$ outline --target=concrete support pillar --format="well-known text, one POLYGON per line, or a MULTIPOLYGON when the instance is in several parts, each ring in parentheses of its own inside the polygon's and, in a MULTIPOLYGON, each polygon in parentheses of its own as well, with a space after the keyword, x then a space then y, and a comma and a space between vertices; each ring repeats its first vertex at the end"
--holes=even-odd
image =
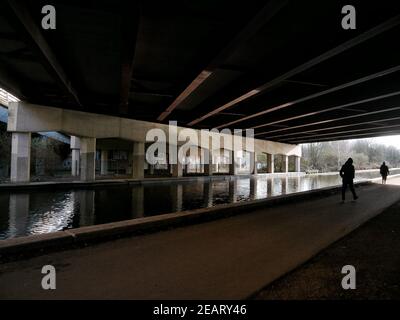
POLYGON ((31 133, 26 133, 12 132, 11 163, 11 174, 10 178, 11 182, 30 182, 30 170, 31 148, 31 133))
POLYGON ((297 156, 295 156, 295 171, 297 172, 301 172, 301 157, 297 156))
POLYGON ((283 155, 283 169, 285 173, 288 173, 289 171, 289 157, 287 155, 283 155))
POLYGON ((142 179, 144 178, 144 174, 145 154, 145 146, 143 142, 134 142, 133 145, 133 154, 132 152, 133 157, 132 172, 132 177, 135 179, 142 179))
POLYGON ((183 175, 183 166, 181 162, 180 164, 179 160, 177 164, 173 164, 171 165, 172 167, 172 176, 175 177, 182 177, 183 175))
MULTIPOLYGON (((126 170, 126 175, 132 175, 133 161, 133 153, 128 151, 128 164, 126 170)), ((118 175, 118 171, 117 169, 117 173, 118 175)))
POLYGON ((237 155, 235 151, 234 150, 230 150, 229 153, 230 157, 229 170, 229 174, 231 175, 235 175, 237 174, 237 170, 236 159, 237 155))
POLYGON ((212 152, 208 149, 203 149, 204 151, 204 174, 210 176, 213 174, 213 169, 212 156, 212 152))
POLYGON ((75 136, 71 136, 71 159, 72 157, 71 164, 71 172, 72 176, 79 176, 80 170, 80 138, 79 138, 75 136))
POLYGON ((257 174, 257 156, 256 152, 250 152, 250 174, 257 174))
POLYGON ((71 172, 72 176, 79 176, 80 170, 80 149, 72 149, 71 152, 72 159, 71 162, 71 172))
POLYGON ((272 154, 267 154, 267 172, 270 173, 274 173, 274 155, 272 154))
POLYGON ((108 151, 106 150, 101 150, 101 161, 100 166, 101 164, 100 173, 102 175, 107 175, 108 173, 108 151))
POLYGON ((95 181, 95 166, 96 144, 96 138, 81 138, 81 181, 95 181))

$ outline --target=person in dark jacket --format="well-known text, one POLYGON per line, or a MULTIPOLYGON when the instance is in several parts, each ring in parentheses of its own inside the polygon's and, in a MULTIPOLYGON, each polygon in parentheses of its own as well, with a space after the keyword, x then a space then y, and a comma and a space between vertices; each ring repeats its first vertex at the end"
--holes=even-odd
POLYGON ((382 177, 382 184, 386 184, 386 180, 388 175, 389 175, 389 169, 387 165, 386 165, 384 161, 380 168, 380 173, 382 177))
POLYGON ((342 167, 339 173, 342 179, 342 203, 344 203, 345 199, 345 194, 347 187, 348 185, 353 195, 353 199, 356 200, 358 197, 355 192, 354 187, 353 180, 355 176, 355 171, 352 158, 349 158, 346 162, 342 167))

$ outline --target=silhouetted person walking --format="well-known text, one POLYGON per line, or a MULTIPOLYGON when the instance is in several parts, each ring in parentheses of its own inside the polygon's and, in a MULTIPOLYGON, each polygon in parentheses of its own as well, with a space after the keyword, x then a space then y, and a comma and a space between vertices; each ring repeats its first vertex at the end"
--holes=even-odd
POLYGON ((355 171, 352 158, 349 158, 346 162, 342 167, 339 173, 342 178, 342 203, 344 203, 345 199, 345 194, 347 187, 348 185, 353 195, 353 199, 356 200, 358 197, 355 192, 354 187, 353 180, 355 176, 355 171))
POLYGON ((387 165, 386 165, 384 161, 380 168, 380 173, 382 177, 382 184, 386 184, 386 180, 388 175, 389 175, 389 169, 387 165))

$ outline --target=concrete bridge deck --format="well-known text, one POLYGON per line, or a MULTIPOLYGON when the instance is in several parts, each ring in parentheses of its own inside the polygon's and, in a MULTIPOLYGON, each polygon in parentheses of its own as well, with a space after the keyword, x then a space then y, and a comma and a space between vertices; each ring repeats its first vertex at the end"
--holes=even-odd
POLYGON ((6 263, 0 266, 0 298, 56 298, 79 299, 89 298, 166 299, 239 299, 248 297, 277 278, 301 264, 335 241, 344 236, 400 199, 400 178, 389 179, 388 185, 375 184, 358 188, 359 201, 340 204, 339 194, 323 198, 258 210, 225 219, 152 234, 113 241, 86 248, 66 251, 40 256, 24 261, 6 263), (42 277, 41 268, 47 264, 55 265, 57 272, 57 289, 53 291, 43 291, 40 286, 42 277))

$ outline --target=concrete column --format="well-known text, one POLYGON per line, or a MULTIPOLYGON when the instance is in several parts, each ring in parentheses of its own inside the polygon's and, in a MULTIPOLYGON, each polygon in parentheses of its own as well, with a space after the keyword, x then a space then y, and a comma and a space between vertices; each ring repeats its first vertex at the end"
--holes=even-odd
POLYGON ((106 150, 101 150, 101 163, 100 174, 103 175, 107 175, 108 173, 108 151, 106 150))
POLYGON ((134 142, 133 145, 133 151, 132 156, 133 154, 132 174, 134 179, 142 179, 144 178, 144 174, 145 154, 145 146, 143 142, 134 142))
POLYGON ((257 174, 257 156, 256 152, 250 152, 250 174, 257 174))
POLYGON ((170 163, 170 157, 168 153, 166 154, 167 168, 168 173, 172 175, 172 167, 170 163))
POLYGON ((12 132, 11 163, 11 176, 10 178, 11 182, 30 182, 30 170, 31 148, 31 133, 26 133, 12 132))
MULTIPOLYGON (((183 166, 183 175, 188 175, 190 170, 189 164, 188 163, 184 165, 183 166)), ((188 161, 187 159, 186 161, 188 161)))
POLYGON ((274 173, 274 155, 272 154, 267 154, 267 172, 270 173, 274 173))
POLYGON ((80 168, 80 138, 79 138, 75 136, 71 136, 71 155, 72 159, 71 164, 71 172, 72 176, 79 176, 80 168))
POLYGON ((173 164, 171 165, 172 167, 172 176, 175 177, 182 177, 183 175, 183 166, 181 162, 180 164, 179 160, 177 164, 173 164))
POLYGON ((288 167, 289 169, 289 157, 287 155, 283 155, 283 169, 285 173, 288 173, 289 172, 288 167))
POLYGON ((295 156, 295 171, 297 172, 301 172, 301 157, 297 156, 295 156))
POLYGON ((133 153, 128 151, 128 165, 126 169, 126 175, 132 175, 133 161, 133 153))
POLYGON ((71 162, 71 172, 72 176, 79 176, 80 168, 80 149, 72 149, 71 152, 72 159, 71 162))
POLYGON ((212 152, 208 149, 203 149, 204 151, 204 174, 210 176, 213 174, 213 169, 212 156, 212 152))
POLYGON ((229 173, 231 175, 236 175, 237 173, 236 156, 237 158, 236 152, 234 150, 230 150, 229 152, 230 156, 229 173))
POLYGON ((83 181, 95 181, 95 165, 96 143, 96 138, 81 138, 81 179, 83 181))

